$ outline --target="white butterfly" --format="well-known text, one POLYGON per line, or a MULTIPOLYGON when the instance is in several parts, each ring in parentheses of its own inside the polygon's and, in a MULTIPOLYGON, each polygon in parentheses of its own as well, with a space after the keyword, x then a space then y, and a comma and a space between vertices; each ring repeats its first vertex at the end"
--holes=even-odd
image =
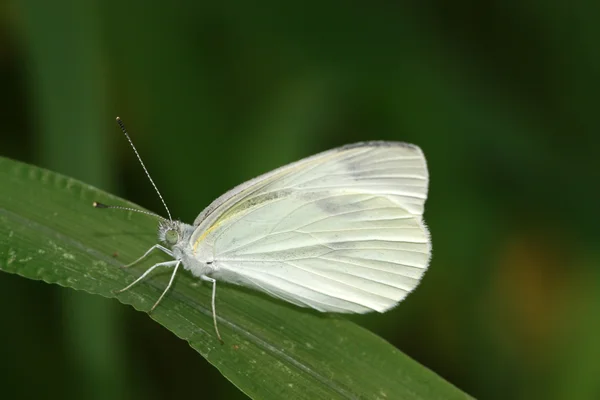
MULTIPOLYGON (((156 244, 131 265, 137 263, 155 249, 165 252, 175 260, 155 264, 120 293, 130 288, 159 266, 175 267, 169 284, 151 310, 156 307, 170 287, 180 265, 201 279, 212 283, 212 309, 216 334, 221 341, 217 326, 215 307, 216 281, 222 281, 249 287, 302 307, 309 307, 322 312, 354 313, 385 312, 403 300, 418 284, 428 266, 431 252, 430 236, 422 218, 428 187, 428 171, 423 153, 417 146, 398 142, 365 142, 336 148, 279 168, 242 184, 220 196, 201 212, 192 225, 173 220, 161 218, 158 231, 161 244, 156 244)), ((98 208, 119 208, 95 203, 98 208)), ((117 119, 125 135, 129 137, 121 121, 117 119)))

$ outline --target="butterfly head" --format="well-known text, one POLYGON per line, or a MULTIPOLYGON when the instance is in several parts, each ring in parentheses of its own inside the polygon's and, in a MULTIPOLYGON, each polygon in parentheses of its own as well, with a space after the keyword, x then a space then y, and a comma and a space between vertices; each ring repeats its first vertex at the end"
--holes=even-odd
POLYGON ((184 224, 179 221, 173 221, 164 219, 160 221, 158 229, 158 236, 159 240, 167 245, 167 246, 172 247, 182 241, 184 234, 184 224))

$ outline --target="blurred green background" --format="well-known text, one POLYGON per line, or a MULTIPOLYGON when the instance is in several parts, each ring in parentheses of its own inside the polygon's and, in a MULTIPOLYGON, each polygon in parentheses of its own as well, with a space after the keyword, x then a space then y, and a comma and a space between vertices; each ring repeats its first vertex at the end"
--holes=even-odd
MULTIPOLYGON (((431 183, 425 216, 432 233, 434 254, 429 271, 419 289, 391 313, 352 318, 478 399, 600 399, 600 217, 600 115, 597 98, 600 91, 600 3, 596 1, 457 1, 391 2, 308 1, 292 4, 278 1, 240 2, 73 0, 2 0, 0 10, 0 154, 68 174, 163 214, 163 208, 113 119, 121 115, 174 216, 189 223, 214 198, 240 182, 284 164, 341 144, 376 139, 408 141, 422 146, 429 163, 431 183)), ((109 300, 1 273, 0 394, 2 398, 124 399, 211 398, 245 398, 228 381, 186 344, 139 312, 109 300)))

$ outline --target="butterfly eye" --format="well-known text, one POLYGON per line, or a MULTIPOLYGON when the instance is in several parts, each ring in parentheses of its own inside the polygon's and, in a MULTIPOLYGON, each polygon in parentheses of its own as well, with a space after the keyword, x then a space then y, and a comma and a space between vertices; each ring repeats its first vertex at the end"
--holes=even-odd
POLYGON ((168 230, 165 235, 165 240, 169 245, 173 245, 177 243, 179 239, 179 235, 177 231, 172 229, 170 230, 168 230))

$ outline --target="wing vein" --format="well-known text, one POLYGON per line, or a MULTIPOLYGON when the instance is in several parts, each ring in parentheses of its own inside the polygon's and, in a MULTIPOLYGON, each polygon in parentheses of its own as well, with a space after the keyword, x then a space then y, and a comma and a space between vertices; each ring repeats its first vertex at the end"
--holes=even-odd
MULTIPOLYGON (((300 287, 319 294, 351 303, 364 307, 368 308, 374 311, 378 311, 377 310, 365 304, 358 303, 358 302, 350 300, 330 294, 324 292, 320 290, 301 284, 296 281, 292 281, 283 277, 276 275, 270 273, 265 271, 261 271, 262 273, 287 282, 300 287)), ((311 301, 315 301, 313 298, 311 301)), ((321 304, 327 304, 326 302, 321 304)))
MULTIPOLYGON (((292 267, 293 268, 297 268, 303 271, 320 277, 331 281, 341 285, 346 286, 359 291, 394 301, 397 300, 391 297, 385 296, 380 293, 373 292, 350 284, 319 273, 302 267, 290 262, 284 261, 283 263, 292 267)), ((368 281, 390 287, 404 292, 408 292, 404 289, 400 288, 387 284, 362 276, 354 275, 349 273, 345 271, 334 271, 339 273, 360 278, 368 281)))
MULTIPOLYGON (((383 270, 381 269, 369 267, 361 264, 351 262, 347 260, 323 257, 324 260, 343 263, 346 264, 363 268, 373 270, 379 272, 389 273, 390 274, 402 277, 402 278, 411 279, 417 282, 419 281, 419 279, 403 274, 399 272, 383 270)), ((408 266, 406 267, 419 269, 421 268, 408 266)), ((402 264, 392 263, 395 264, 400 265, 402 264)))
MULTIPOLYGON (((422 270, 426 268, 423 266, 419 266, 400 263, 392 261, 385 261, 374 259, 362 257, 359 259, 366 261, 377 262, 381 262, 393 264, 409 268, 413 268, 422 270)), ((393 273, 390 271, 384 270, 379 268, 367 267, 361 264, 353 264, 361 267, 368 268, 379 271, 393 273)), ((336 258, 330 259, 332 258, 324 257, 329 253, 319 256, 326 260, 335 261, 340 261, 336 258)), ((395 273, 399 275, 406 276, 399 273, 395 273)), ((343 260, 346 261, 348 260, 343 260)))

